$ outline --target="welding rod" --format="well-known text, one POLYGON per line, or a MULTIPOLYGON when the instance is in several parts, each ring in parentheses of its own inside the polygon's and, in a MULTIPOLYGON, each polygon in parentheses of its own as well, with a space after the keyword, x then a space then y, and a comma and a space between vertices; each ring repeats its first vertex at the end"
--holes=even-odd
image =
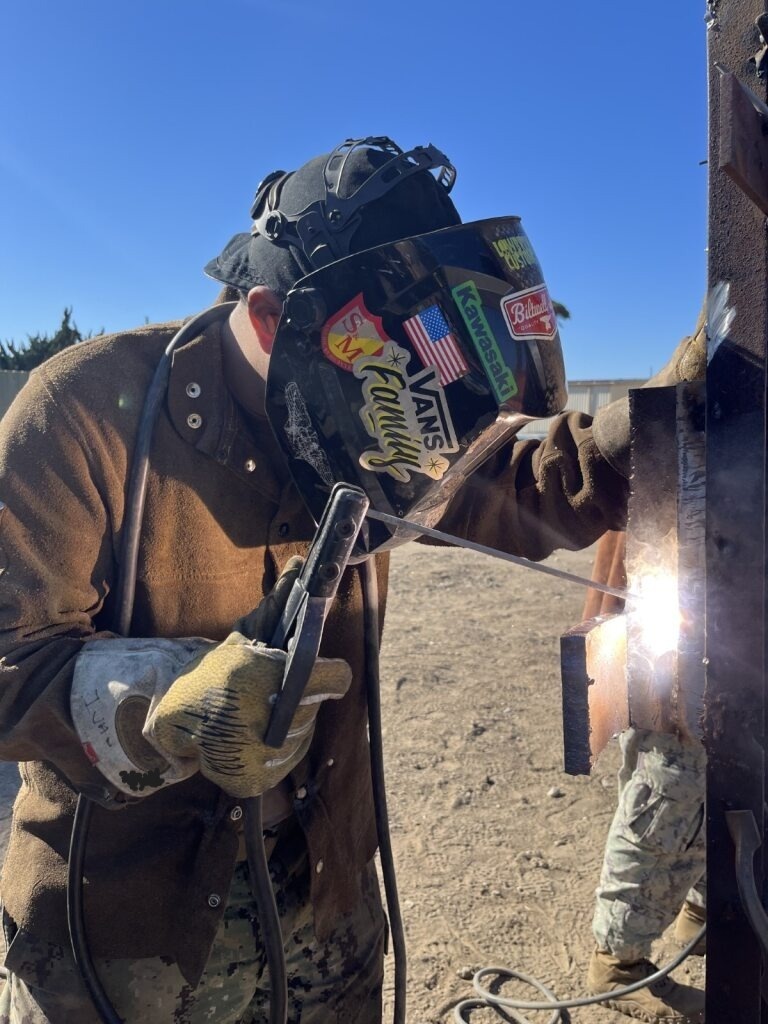
POLYGON ((453 546, 458 546, 509 562, 542 573, 549 575, 626 600, 634 600, 638 596, 625 589, 617 588, 582 577, 572 573, 543 564, 456 536, 369 508, 366 516, 394 528, 411 530, 425 536, 439 540, 453 546))

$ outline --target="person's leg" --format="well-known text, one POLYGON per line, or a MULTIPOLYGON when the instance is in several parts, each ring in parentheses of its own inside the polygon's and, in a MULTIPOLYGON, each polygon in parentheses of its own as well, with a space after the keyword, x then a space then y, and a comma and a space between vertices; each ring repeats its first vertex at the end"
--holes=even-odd
MULTIPOLYGON (((264 968, 263 952, 255 946, 251 923, 252 901, 245 864, 240 864, 235 872, 225 914, 200 983, 194 990, 185 980, 174 962, 164 958, 94 960, 97 974, 119 1016, 128 1024, 200 1024, 213 1021, 217 1024, 236 1024, 248 1005, 264 968)), ((6 917, 8 979, 0 994, 0 1024, 101 1024, 80 978, 68 949, 49 943, 41 943, 16 930, 6 917)))
MULTIPOLYGON (((270 863, 283 930, 288 984, 288 1024, 380 1024, 384 953, 387 931, 374 864, 368 864, 362 880, 362 898, 351 911, 340 916, 338 924, 327 940, 321 942, 315 937, 309 891, 308 864, 304 848, 295 848, 282 858, 277 854, 270 863)), ((269 1009, 269 981, 266 973, 240 1024, 267 1024, 269 1009)))
MULTIPOLYGON (((607 839, 593 922, 596 949, 589 966, 587 981, 590 992, 608 991, 646 978, 656 969, 650 960, 651 945, 673 921, 690 888, 703 876, 705 859, 704 824, 705 759, 700 744, 683 743, 674 736, 636 732, 633 739, 640 756, 631 772, 625 757, 619 803, 607 839)), ((703 992, 666 980, 607 1003, 628 1016, 654 1022, 686 1022, 703 1020, 703 992)))
POLYGON ((598 889, 593 929, 598 947, 609 950, 620 959, 632 960, 648 956, 652 942, 672 923, 689 890, 703 875, 705 862, 704 819, 704 791, 705 765, 703 749, 697 744, 685 744, 672 735, 648 734, 641 743, 642 757, 624 788, 607 839, 602 872, 598 889))

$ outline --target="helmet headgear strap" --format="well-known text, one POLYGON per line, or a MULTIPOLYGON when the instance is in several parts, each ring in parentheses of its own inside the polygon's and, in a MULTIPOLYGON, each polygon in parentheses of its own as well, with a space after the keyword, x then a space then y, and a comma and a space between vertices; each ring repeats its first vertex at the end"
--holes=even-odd
POLYGON ((444 154, 432 145, 416 147, 406 152, 388 137, 369 137, 362 139, 347 139, 330 154, 324 167, 325 196, 296 214, 286 214, 278 208, 280 195, 290 173, 282 171, 273 172, 259 184, 251 210, 252 234, 258 234, 277 244, 289 245, 303 254, 312 270, 321 268, 349 254, 350 241, 360 222, 363 207, 382 196, 408 177, 420 171, 438 170, 437 182, 448 195, 456 179, 456 169, 444 154), (339 192, 347 161, 354 150, 363 147, 377 149, 390 155, 390 159, 375 170, 350 196, 342 197, 339 192))

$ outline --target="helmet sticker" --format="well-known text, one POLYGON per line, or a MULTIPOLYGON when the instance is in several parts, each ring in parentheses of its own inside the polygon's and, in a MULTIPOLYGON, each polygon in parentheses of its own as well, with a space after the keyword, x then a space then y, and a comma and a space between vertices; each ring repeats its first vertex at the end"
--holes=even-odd
POLYGON ((308 463, 328 486, 333 486, 334 478, 328 458, 321 444, 317 433, 312 424, 305 401, 295 381, 289 381, 285 388, 285 394, 287 417, 284 430, 294 458, 308 463))
POLYGON ((485 316, 481 297, 474 281, 470 280, 452 288, 452 294, 476 349, 497 401, 502 403, 518 394, 518 386, 514 373, 505 363, 493 333, 485 316))
POLYGON ((322 329, 321 340, 322 348, 327 358, 340 368, 352 372, 355 360, 362 355, 379 355, 383 350, 384 344, 390 340, 385 333, 381 318, 369 312, 365 305, 363 294, 361 292, 328 320, 322 329))
POLYGON ((504 235, 490 242, 496 254, 511 272, 518 272, 526 267, 536 266, 538 262, 531 243, 525 234, 518 234, 514 235, 504 235))
POLYGON ((441 479, 451 464, 444 455, 459 451, 456 434, 436 367, 431 366, 410 377, 407 368, 412 353, 392 342, 387 342, 381 355, 361 356, 356 358, 353 369, 356 377, 361 378, 364 401, 360 414, 367 433, 378 442, 378 449, 364 451, 359 457, 360 465, 373 472, 388 474, 398 481, 407 482, 411 479, 411 471, 427 475, 435 480, 441 479))
POLYGON ((557 335, 557 324, 556 315, 546 285, 542 284, 504 297, 501 304, 505 321, 514 340, 538 340, 553 341, 557 335))
POLYGON ((433 304, 416 315, 404 321, 403 327, 425 367, 435 366, 438 371, 441 384, 446 385, 460 378, 470 371, 462 353, 458 342, 454 336, 439 305, 433 304))

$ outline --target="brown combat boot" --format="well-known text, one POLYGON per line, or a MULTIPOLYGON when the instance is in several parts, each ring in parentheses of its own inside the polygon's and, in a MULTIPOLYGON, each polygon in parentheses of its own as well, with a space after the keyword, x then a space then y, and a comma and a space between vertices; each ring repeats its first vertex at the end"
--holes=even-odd
MULTIPOLYGON (((626 1016, 652 1024, 704 1024, 704 992, 693 987, 679 984, 668 977, 628 995, 605 1001, 605 1005, 626 1016)), ((649 976, 658 970, 651 961, 644 959, 628 962, 621 961, 608 952, 598 949, 592 955, 587 976, 587 986, 591 993, 598 994, 629 985, 649 976)))
MULTIPOLYGON (((686 945, 692 941, 706 923, 707 917, 706 909, 695 904, 685 901, 676 919, 674 933, 676 939, 686 945)), ((691 955, 702 956, 706 955, 706 932, 691 950, 691 955)))

